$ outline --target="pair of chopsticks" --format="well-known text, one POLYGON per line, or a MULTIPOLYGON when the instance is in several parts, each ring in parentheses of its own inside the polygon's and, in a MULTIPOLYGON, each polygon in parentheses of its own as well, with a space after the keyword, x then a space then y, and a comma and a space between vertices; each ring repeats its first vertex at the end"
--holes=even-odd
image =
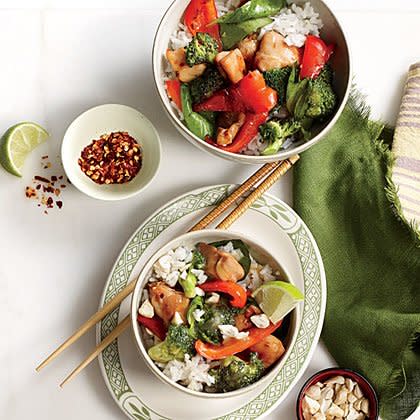
MULTIPOLYGON (((200 221, 189 230, 196 231, 206 228, 220 216, 241 197, 246 193, 251 193, 245 198, 216 226, 216 229, 228 229, 236 219, 237 219, 260 197, 283 175, 288 171, 299 158, 297 154, 283 161, 265 164, 200 221), (261 183, 254 190, 253 188, 261 181, 261 183)), ((116 308, 126 297, 132 293, 135 287, 136 280, 132 280, 126 287, 94 314, 74 333, 45 359, 35 370, 39 371, 47 365, 101 320, 110 312, 116 308)), ((107 337, 100 343, 96 347, 70 374, 59 386, 62 387, 79 373, 92 361, 128 327, 130 323, 130 315, 127 315, 107 337)))

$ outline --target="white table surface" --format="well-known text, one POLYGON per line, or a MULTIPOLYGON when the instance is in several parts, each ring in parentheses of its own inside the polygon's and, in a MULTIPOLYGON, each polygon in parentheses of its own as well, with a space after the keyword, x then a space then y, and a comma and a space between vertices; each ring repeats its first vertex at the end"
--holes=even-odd
MULTIPOLYGON (((154 90, 151 71, 151 48, 154 31, 169 0, 77 1, 0 1, 0 97, 1 103, 0 132, 20 120, 34 120, 46 127, 53 136, 28 159, 22 180, 0 170, 0 287, 0 311, 2 322, 0 353, 0 412, 3 419, 123 419, 124 415, 109 396, 96 361, 63 391, 56 386, 95 344, 94 331, 89 333, 43 372, 36 375, 34 368, 48 353, 96 309, 105 280, 118 253, 130 235, 145 218, 168 200, 191 189, 205 185, 241 181, 256 168, 226 162, 204 154, 179 136, 163 112, 154 90), (59 172, 57 155, 66 126, 81 112, 94 105, 112 102, 127 104, 141 110, 157 127, 163 143, 163 158, 160 171, 151 188, 136 198, 117 203, 96 201, 86 197, 70 186, 63 194, 64 207, 45 216, 35 204, 24 197, 24 188, 39 169, 40 156, 48 154, 59 172)), ((374 114, 391 123, 395 122, 406 71, 409 64, 420 59, 420 3, 416 0, 397 2, 393 0, 329 0, 331 5, 347 31, 353 54, 356 83, 368 95, 374 114)), ((293 419, 296 395, 304 380, 318 370, 335 364, 323 346, 319 344, 310 366, 284 403, 268 419, 293 419)), ((292 173, 287 175, 271 191, 291 204, 292 173)))

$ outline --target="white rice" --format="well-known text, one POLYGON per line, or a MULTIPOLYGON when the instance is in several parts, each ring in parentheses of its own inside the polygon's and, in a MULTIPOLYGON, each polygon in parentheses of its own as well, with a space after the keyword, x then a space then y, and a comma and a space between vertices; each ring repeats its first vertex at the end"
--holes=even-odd
POLYGON ((289 45, 293 45, 297 47, 302 47, 306 40, 306 38, 309 34, 319 36, 319 32, 323 25, 322 21, 309 2, 306 2, 302 8, 292 3, 289 7, 282 10, 278 15, 273 17, 274 21, 260 30, 259 39, 267 32, 273 30, 281 34, 285 38, 285 42, 289 45))
POLYGON ((170 287, 174 287, 177 283, 179 279, 189 267, 192 259, 192 250, 182 246, 177 248, 160 257, 153 266, 153 272, 149 280, 149 282, 160 280, 165 281, 170 287))
POLYGON ((187 27, 181 22, 179 22, 177 29, 174 31, 170 37, 170 43, 169 47, 173 50, 186 47, 191 40, 192 40, 192 36, 187 27))
POLYGON ((219 17, 234 10, 240 5, 241 1, 242 0, 216 0, 215 3, 218 14, 219 17))
POLYGON ((218 248, 220 251, 225 252, 231 254, 238 262, 244 256, 241 250, 240 249, 236 249, 233 247, 233 243, 230 241, 225 245, 218 248))
POLYGON ((259 134, 246 146, 247 147, 240 152, 244 154, 246 155, 255 156, 256 156, 260 155, 267 146, 266 141, 265 143, 260 134, 259 134))
POLYGON ((188 388, 195 391, 203 391, 203 385, 210 386, 214 384, 215 380, 213 376, 208 373, 208 372, 211 367, 202 356, 198 355, 191 358, 189 355, 185 355, 184 361, 175 360, 168 362, 163 370, 163 372, 167 377, 176 382, 179 382, 188 388))

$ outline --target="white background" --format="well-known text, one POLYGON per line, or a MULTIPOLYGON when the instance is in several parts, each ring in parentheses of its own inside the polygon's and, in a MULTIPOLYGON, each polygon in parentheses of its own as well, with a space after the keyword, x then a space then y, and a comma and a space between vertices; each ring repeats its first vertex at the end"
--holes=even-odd
MULTIPOLYGON (((179 194, 204 185, 242 181, 256 168, 231 163, 206 155, 181 138, 163 113, 152 83, 151 64, 151 46, 156 25, 170 0, 79 1, 0 1, 0 132, 20 120, 34 120, 46 127, 52 138, 28 159, 22 180, 0 171, 0 312, 2 324, 0 343, 0 417, 6 419, 113 419, 124 418, 106 389, 96 361, 63 391, 56 386, 95 344, 93 330, 42 373, 36 375, 34 368, 46 355, 96 309, 105 280, 119 251, 133 231, 151 212, 179 194), (163 143, 163 158, 160 171, 152 186, 138 197, 118 203, 100 202, 87 198, 71 187, 63 194, 64 208, 46 215, 24 196, 24 189, 35 173, 40 173, 40 155, 50 155, 53 167, 47 174, 60 174, 58 151, 65 128, 77 115, 91 106, 110 102, 127 104, 141 110, 157 127, 163 143)), ((395 1, 391 0, 329 0, 330 4, 347 31, 352 50, 357 84, 368 96, 375 115, 391 123, 395 122, 406 71, 410 63, 420 60, 420 2, 416 0, 395 1)), ((302 381, 316 371, 334 363, 320 344, 313 360, 302 381)), ((269 419, 293 419, 298 384, 283 405, 269 419)), ((271 191, 291 204, 292 174, 288 174, 271 191)))

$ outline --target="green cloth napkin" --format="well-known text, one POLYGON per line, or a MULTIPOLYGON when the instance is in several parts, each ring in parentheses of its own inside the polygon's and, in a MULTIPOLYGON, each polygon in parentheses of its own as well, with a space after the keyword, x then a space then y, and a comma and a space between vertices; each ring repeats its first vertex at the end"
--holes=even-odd
POLYGON ((371 381, 379 396, 381 417, 386 420, 401 420, 409 416, 418 406, 420 398, 420 236, 416 227, 408 225, 401 215, 395 188, 391 181, 393 158, 388 146, 393 133, 382 124, 369 120, 369 111, 355 92, 342 116, 326 138, 303 154, 294 171, 294 186, 295 208, 314 234, 324 261, 327 280, 327 308, 322 337, 328 349, 340 367, 351 368, 363 374, 371 381))

